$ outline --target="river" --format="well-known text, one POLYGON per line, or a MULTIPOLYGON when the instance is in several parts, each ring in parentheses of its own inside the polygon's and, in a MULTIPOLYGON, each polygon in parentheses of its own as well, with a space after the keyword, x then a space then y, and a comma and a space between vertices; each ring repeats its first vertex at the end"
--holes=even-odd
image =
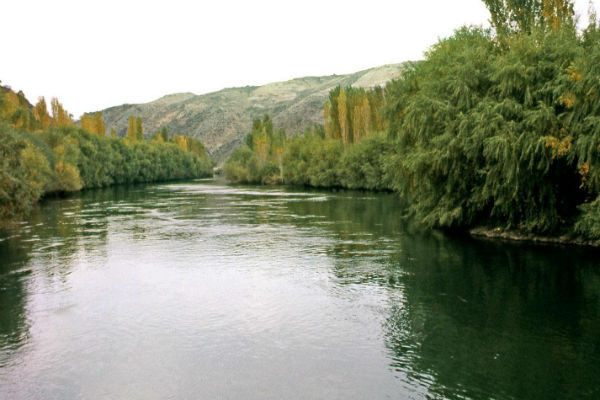
POLYGON ((393 194, 238 186, 203 180, 193 182, 110 188, 85 192, 61 199, 46 199, 25 222, 0 230, 0 398, 5 399, 562 399, 600 399, 600 259, 598 251, 582 248, 544 246, 486 241, 422 231, 403 222, 402 212, 393 194))

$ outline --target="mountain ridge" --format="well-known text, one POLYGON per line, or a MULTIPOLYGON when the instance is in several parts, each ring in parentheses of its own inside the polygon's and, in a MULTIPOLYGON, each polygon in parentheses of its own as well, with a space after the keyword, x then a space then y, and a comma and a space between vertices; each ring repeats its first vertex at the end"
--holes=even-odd
POLYGON ((231 87, 216 91, 198 95, 190 92, 168 94, 148 103, 118 105, 102 110, 107 130, 114 128, 119 136, 124 136, 127 128, 127 120, 130 115, 141 116, 144 122, 145 136, 150 136, 159 129, 166 127, 170 134, 185 134, 200 140, 204 143, 208 151, 215 160, 222 162, 233 149, 243 142, 244 138, 251 128, 252 120, 268 113, 272 118, 276 128, 284 128, 289 135, 304 131, 309 126, 323 123, 323 105, 330 91, 337 86, 352 86, 366 88, 385 85, 387 81, 400 77, 407 63, 385 65, 356 72, 351 74, 322 76, 307 76, 256 86, 231 87))

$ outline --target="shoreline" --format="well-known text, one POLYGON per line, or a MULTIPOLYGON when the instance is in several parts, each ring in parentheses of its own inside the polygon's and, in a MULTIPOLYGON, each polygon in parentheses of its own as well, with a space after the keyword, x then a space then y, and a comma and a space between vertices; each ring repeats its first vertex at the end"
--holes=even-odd
POLYGON ((467 232, 471 237, 479 239, 487 239, 516 242, 524 242, 538 244, 545 244, 571 246, 585 247, 600 248, 600 241, 586 240, 582 238, 569 235, 553 236, 541 236, 533 234, 528 234, 513 230, 509 230, 498 227, 492 228, 480 226, 468 230, 467 232))

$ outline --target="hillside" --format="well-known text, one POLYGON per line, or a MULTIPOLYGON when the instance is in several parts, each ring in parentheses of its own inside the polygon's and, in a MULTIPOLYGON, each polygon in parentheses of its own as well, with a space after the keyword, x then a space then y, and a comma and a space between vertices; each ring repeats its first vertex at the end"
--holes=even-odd
POLYGON ((285 128, 288 134, 296 133, 315 123, 323 123, 323 105, 327 98, 329 91, 338 85, 369 88, 384 84, 389 80, 400 76, 403 69, 403 64, 390 64, 346 75, 339 75, 299 78, 284 82, 272 83, 256 87, 227 88, 220 91, 201 95, 190 93, 171 94, 146 104, 127 104, 102 110, 107 129, 114 128, 119 136, 125 135, 128 115, 142 116, 144 123, 144 133, 149 135, 166 126, 170 133, 183 133, 202 141, 214 159, 221 161, 240 143, 251 128, 252 120, 268 113, 273 118, 275 126, 285 128))

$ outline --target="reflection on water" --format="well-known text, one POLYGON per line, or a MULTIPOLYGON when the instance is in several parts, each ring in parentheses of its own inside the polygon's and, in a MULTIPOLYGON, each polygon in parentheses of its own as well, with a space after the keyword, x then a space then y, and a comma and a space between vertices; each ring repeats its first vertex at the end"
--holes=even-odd
POLYGON ((45 398, 326 398, 510 398, 600 398, 600 276, 597 251, 484 242, 417 231, 406 225, 393 195, 356 192, 299 191, 282 188, 230 187, 204 180, 181 184, 122 187, 85 192, 73 197, 47 200, 25 223, 0 230, 0 398, 30 399, 45 398))

